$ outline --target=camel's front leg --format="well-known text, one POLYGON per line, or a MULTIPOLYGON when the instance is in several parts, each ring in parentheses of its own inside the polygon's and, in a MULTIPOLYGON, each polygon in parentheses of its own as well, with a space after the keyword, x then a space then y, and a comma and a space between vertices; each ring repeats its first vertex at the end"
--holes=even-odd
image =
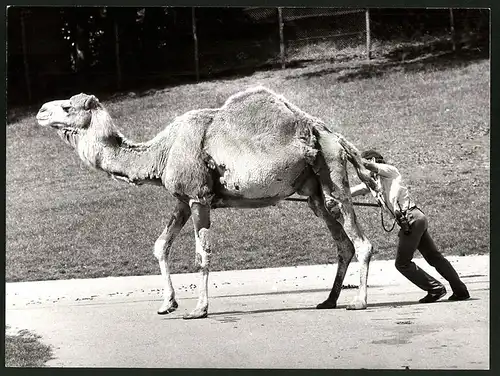
POLYGON ((173 242, 191 215, 191 211, 188 205, 179 201, 168 224, 155 243, 154 254, 159 262, 161 273, 165 281, 164 297, 164 301, 157 314, 167 314, 173 312, 178 306, 178 305, 175 299, 175 292, 172 284, 168 262, 171 247, 173 242))
POLYGON ((183 317, 185 319, 205 318, 208 314, 208 284, 209 268, 211 253, 211 247, 209 239, 210 232, 210 209, 209 205, 204 205, 198 202, 191 201, 191 203, 196 243, 196 261, 197 265, 200 269, 200 273, 199 296, 197 304, 194 310, 183 317))

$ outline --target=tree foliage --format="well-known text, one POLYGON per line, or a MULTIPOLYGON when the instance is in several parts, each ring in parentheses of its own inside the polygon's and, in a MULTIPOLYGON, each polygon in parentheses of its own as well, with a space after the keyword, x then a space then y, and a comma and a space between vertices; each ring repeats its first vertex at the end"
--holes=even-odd
MULTIPOLYGON (((192 7, 8 7, 8 99, 10 103, 25 103, 29 101, 40 101, 53 96, 71 94, 76 91, 111 92, 117 89, 131 89, 191 80, 195 77, 193 22, 192 7)), ((218 8, 195 8, 199 65, 201 77, 213 77, 219 71, 234 71, 243 66, 255 66, 279 57, 279 31, 276 7, 255 9, 222 7, 218 8)), ((449 10, 395 9, 372 9, 372 36, 377 39, 414 38, 437 32, 446 33, 449 28, 449 10)), ((475 33, 489 39, 489 10, 455 10, 456 28, 461 34, 475 33)), ((303 21, 287 23, 285 38, 295 38, 296 27, 312 30, 324 20, 312 17, 303 21)), ((338 19, 332 18, 330 24, 342 26, 338 19)))

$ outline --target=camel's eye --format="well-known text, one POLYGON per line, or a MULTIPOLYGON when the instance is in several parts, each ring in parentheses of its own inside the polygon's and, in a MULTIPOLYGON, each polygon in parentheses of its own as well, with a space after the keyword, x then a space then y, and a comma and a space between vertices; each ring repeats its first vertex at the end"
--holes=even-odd
POLYGON ((65 105, 67 106, 62 106, 63 110, 67 113, 69 113, 71 109, 71 106, 69 106, 65 105))

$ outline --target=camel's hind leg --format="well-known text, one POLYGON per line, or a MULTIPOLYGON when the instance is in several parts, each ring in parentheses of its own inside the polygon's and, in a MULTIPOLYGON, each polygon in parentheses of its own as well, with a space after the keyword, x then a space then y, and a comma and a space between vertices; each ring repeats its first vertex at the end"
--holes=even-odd
POLYGON ((335 280, 331 292, 326 300, 317 306, 318 309, 327 309, 336 308, 337 300, 340 294, 345 276, 349 265, 355 253, 354 247, 342 227, 330 213, 329 213, 324 205, 324 201, 320 191, 318 193, 309 197, 308 201, 309 205, 316 215, 325 221, 337 245, 338 265, 335 280))
POLYGON ((347 305, 347 309, 365 309, 367 305, 367 284, 369 264, 373 251, 372 245, 366 237, 357 222, 351 199, 350 190, 347 174, 345 152, 339 147, 332 147, 334 148, 323 149, 319 159, 319 167, 318 172, 321 188, 325 202, 325 206, 329 213, 335 217, 337 222, 341 224, 346 234, 354 246, 356 257, 360 264, 360 283, 357 295, 351 304, 347 305))
POLYGON ((191 211, 188 205, 179 201, 171 218, 168 224, 155 243, 154 250, 154 254, 158 260, 162 276, 165 280, 164 301, 157 314, 167 314, 173 312, 178 306, 178 305, 175 299, 175 292, 172 284, 168 262, 171 247, 173 242, 191 215, 191 211))

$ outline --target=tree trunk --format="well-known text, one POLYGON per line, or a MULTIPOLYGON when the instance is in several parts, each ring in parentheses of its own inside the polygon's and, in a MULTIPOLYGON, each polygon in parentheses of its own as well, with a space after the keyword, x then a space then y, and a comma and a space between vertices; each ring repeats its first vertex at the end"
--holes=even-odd
POLYGON ((114 23, 115 45, 115 53, 116 71, 117 89, 121 89, 122 83, 121 71, 120 56, 120 45, 119 32, 119 28, 117 20, 115 18, 114 23))
POLYGON ((22 10, 20 14, 21 29, 22 39, 22 46, 23 54, 24 68, 25 78, 27 90, 28 98, 29 102, 31 102, 32 98, 30 75, 28 59, 27 44, 25 25, 24 16, 25 18, 25 11, 22 10))
POLYGON ((280 45, 280 53, 282 69, 284 69, 286 64, 285 59, 285 52, 284 33, 284 29, 283 31, 284 26, 282 12, 282 8, 278 6, 278 19, 279 25, 280 45))
POLYGON ((454 18, 453 9, 451 8, 449 8, 450 26, 450 30, 452 45, 452 51, 456 52, 456 38, 455 31, 454 18))
POLYGON ((369 9, 367 8, 365 13, 366 31, 366 47, 367 59, 370 60, 371 58, 371 39, 370 20, 370 16, 369 9))
POLYGON ((195 65, 196 79, 198 82, 200 77, 199 68, 199 61, 198 44, 197 31, 196 26, 196 22, 195 7, 192 7, 192 29, 194 45, 194 57, 195 65))

